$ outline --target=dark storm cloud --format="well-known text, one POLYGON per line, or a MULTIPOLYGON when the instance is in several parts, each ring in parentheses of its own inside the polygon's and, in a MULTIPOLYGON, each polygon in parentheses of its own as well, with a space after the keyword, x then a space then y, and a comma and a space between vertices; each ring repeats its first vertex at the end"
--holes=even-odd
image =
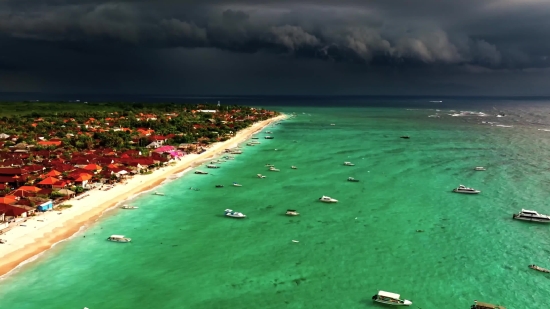
POLYGON ((163 70, 177 74, 170 63, 179 63, 182 72, 200 62, 206 70, 214 57, 229 57, 228 52, 244 55, 238 59, 242 64, 238 74, 256 76, 259 68, 287 71, 282 66, 262 65, 263 62, 287 60, 288 65, 297 66, 298 61, 307 61, 307 68, 334 63, 347 64, 332 68, 340 74, 357 78, 367 71, 373 74, 414 78, 408 69, 425 75, 426 80, 434 80, 446 74, 464 75, 509 74, 513 72, 546 72, 550 59, 550 41, 546 40, 550 32, 550 2, 535 0, 474 0, 452 1, 426 0, 410 1, 372 0, 239 0, 137 0, 131 1, 69 0, 6 0, 0 3, 0 72, 18 72, 18 80, 24 80, 21 72, 56 70, 52 74, 83 72, 88 78, 109 72, 105 78, 116 84, 120 76, 147 74, 155 76, 163 70), (359 65, 363 73, 354 72, 353 65, 359 65), (184 49, 210 52, 182 52, 184 49), (253 62, 255 67, 245 67, 253 62))

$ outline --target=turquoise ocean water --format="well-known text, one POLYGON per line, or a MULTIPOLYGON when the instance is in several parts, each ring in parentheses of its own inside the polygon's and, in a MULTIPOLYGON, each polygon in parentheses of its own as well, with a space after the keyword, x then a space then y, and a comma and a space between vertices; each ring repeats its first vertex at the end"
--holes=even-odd
POLYGON ((548 308, 550 301, 550 275, 531 270, 526 266, 533 263, 550 268, 550 226, 511 220, 512 214, 524 208, 549 214, 550 146, 550 109, 543 104, 518 106, 508 105, 501 108, 508 116, 497 119, 495 109, 490 106, 467 109, 485 112, 491 116, 450 116, 452 106, 440 110, 407 108, 357 107, 344 108, 282 107, 277 109, 297 116, 263 130, 273 132, 274 140, 264 140, 265 133, 258 134, 261 144, 253 147, 242 145, 244 152, 207 175, 187 174, 158 188, 165 196, 142 195, 131 202, 138 210, 114 210, 94 225, 0 280, 0 308, 34 309, 65 308, 115 309, 186 308, 384 308, 372 302, 371 297, 379 290, 395 292, 414 302, 412 308, 469 308, 475 299, 505 306, 509 309, 548 308), (460 183, 483 191, 478 196, 450 193, 460 183), (123 234, 134 239, 130 244, 110 243, 105 238, 112 234, 123 234), (245 213, 249 218, 240 220, 222 217, 226 207, 245 213), (325 204, 316 200, 324 194, 340 200, 338 204, 325 204), (296 209, 302 214, 297 217, 284 216, 286 209, 296 209), (281 172, 268 172, 265 163, 274 164, 281 172), (474 166, 486 166, 486 172, 474 172, 474 166), (350 176, 361 180, 355 183, 345 181, 350 176), (344 166, 343 161, 352 161, 356 166, 344 166), (267 175, 265 179, 256 178, 257 173, 267 175), (410 139, 400 139, 400 135, 410 135, 410 139))

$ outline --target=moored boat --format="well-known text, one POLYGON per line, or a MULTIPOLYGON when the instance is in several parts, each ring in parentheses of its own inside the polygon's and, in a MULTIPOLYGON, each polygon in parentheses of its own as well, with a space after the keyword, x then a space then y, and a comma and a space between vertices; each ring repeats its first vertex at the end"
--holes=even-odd
POLYGON ((484 171, 487 169, 485 167, 477 166, 479 167, 475 167, 474 170, 477 171, 484 171))
POLYGON ((234 218, 246 218, 246 215, 243 214, 239 212, 234 211, 230 209, 226 209, 225 212, 225 216, 231 217, 234 218))
POLYGON ((350 162, 344 162, 344 165, 347 166, 353 166, 356 165, 350 162))
POLYGON ((193 173, 198 174, 204 175, 209 173, 207 172, 205 172, 203 171, 198 170, 193 173))
POLYGON ((124 205, 120 208, 125 209, 137 209, 140 207, 128 205, 124 205))
POLYGON ((242 185, 235 182, 234 181, 233 186, 239 187, 242 187, 242 185))
POLYGON ((215 185, 216 188, 222 188, 225 186, 218 184, 220 185, 215 185))
POLYGON ((211 164, 210 164, 205 167, 209 168, 214 169, 216 168, 219 168, 219 166, 211 164))
POLYGON ((479 302, 476 300, 474 300, 474 304, 471 307, 471 309, 507 309, 503 306, 499 305, 488 304, 490 303, 479 302))
POLYGON ((258 179, 259 178, 263 178, 262 179, 267 177, 261 174, 257 174, 258 179))
POLYGON ((453 192, 457 193, 472 194, 477 194, 481 192, 481 191, 471 188, 467 187, 463 185, 458 185, 460 186, 454 189, 453 188, 453 192))
POLYGON ((112 235, 106 239, 113 242, 121 242, 126 243, 131 241, 131 238, 128 238, 123 235, 112 235))
POLYGON ((339 201, 335 199, 327 196, 322 196, 322 197, 318 199, 322 202, 329 203, 336 203, 339 201))
POLYGON ((269 171, 272 171, 279 172, 280 170, 276 168, 273 166, 272 165, 269 169, 269 171))
POLYGON ((300 214, 295 210, 288 209, 285 214, 289 216, 297 216, 300 214))
POLYGON ((540 215, 537 211, 531 210, 522 209, 519 213, 515 214, 513 214, 513 219, 519 220, 536 222, 545 223, 550 223, 550 216, 541 214, 540 215))
POLYGON ((154 192, 153 194, 156 195, 163 196, 166 194, 159 192, 154 192))
POLYGON ((348 177, 347 181, 354 182, 359 182, 359 180, 352 177, 348 177))
POLYGON ((266 136, 263 138, 268 139, 272 139, 275 137, 271 136, 266 136))
POLYGON ((400 138, 404 139, 408 139, 411 137, 407 136, 402 136, 400 138))
POLYGON ((295 166, 291 166, 291 169, 297 169, 297 167, 295 166))
POLYGON ((377 302, 389 305, 400 306, 408 306, 412 305, 412 301, 404 299, 400 299, 400 295, 395 293, 383 291, 378 291, 378 293, 371 298, 376 302, 377 302))
POLYGON ((550 270, 540 267, 536 265, 532 264, 533 265, 529 265, 528 267, 535 270, 540 271, 538 272, 550 273, 550 270))

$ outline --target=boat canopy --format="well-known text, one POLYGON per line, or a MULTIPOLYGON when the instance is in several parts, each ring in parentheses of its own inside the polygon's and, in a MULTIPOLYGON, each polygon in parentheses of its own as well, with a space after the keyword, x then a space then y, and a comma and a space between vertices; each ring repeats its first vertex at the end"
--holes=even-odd
POLYGON ((525 213, 538 214, 538 212, 533 210, 530 210, 522 209, 522 211, 520 212, 525 213))
POLYGON ((126 236, 122 235, 111 235, 111 238, 123 238, 126 236))
POLYGON ((378 294, 379 296, 392 298, 395 299, 400 299, 400 295, 395 293, 383 291, 379 291, 378 294))

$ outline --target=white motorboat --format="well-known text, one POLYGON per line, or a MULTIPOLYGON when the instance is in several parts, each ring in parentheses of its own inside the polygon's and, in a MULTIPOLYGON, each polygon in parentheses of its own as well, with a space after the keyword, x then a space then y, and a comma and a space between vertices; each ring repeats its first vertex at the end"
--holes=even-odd
POLYGON ((521 220, 525 221, 529 221, 546 223, 550 223, 550 216, 541 214, 540 215, 537 211, 531 210, 522 209, 519 213, 515 214, 513 214, 513 219, 521 220))
POLYGON ((272 171, 279 172, 280 170, 276 168, 273 166, 272 165, 269 169, 269 171, 272 171))
POLYGON ((234 181, 233 186, 239 187, 242 187, 242 185, 235 182, 234 181))
POLYGON ((225 212, 225 216, 231 217, 234 218, 247 218, 245 217, 247 216, 242 213, 234 211, 230 209, 226 209, 225 212))
POLYGON ((354 182, 359 182, 359 180, 352 177, 348 177, 347 181, 354 182))
POLYGON ((458 193, 473 194, 477 194, 481 192, 481 191, 471 188, 467 187, 463 185, 459 185, 459 187, 454 189, 453 188, 453 192, 458 193))
POLYGON ((128 205, 124 205, 120 208, 125 209, 137 209, 140 207, 128 205))
POLYGON ((219 166, 211 164, 210 164, 205 167, 213 169, 219 168, 219 166))
POLYGON ((209 173, 207 172, 205 172, 203 171, 198 170, 193 173, 198 174, 204 175, 209 173))
POLYGON ((166 194, 159 192, 154 192, 154 195, 164 196, 166 194))
POLYGON ((379 291, 377 294, 372 297, 372 299, 376 302, 377 302, 389 305, 402 306, 408 306, 412 305, 412 302, 408 300, 402 299, 400 299, 400 295, 395 293, 383 291, 379 291))
POLYGON ((319 200, 326 203, 336 203, 339 201, 335 199, 327 196, 322 196, 319 200))
POLYGON ((300 214, 295 210, 288 209, 285 214, 289 216, 297 216, 300 214))
POLYGON ((267 167, 274 167, 274 165, 272 164, 268 164, 270 163, 264 165, 267 167))
POLYGON ((259 178, 263 178, 262 179, 267 177, 261 174, 257 174, 258 179, 259 178))
POLYGON ((347 166, 353 166, 356 165, 350 162, 344 162, 344 165, 347 166))
POLYGON ((485 167, 477 166, 479 167, 475 167, 474 170, 477 171, 484 171, 487 169, 485 167))
POLYGON ((121 242, 126 243, 131 241, 131 238, 128 238, 123 235, 112 235, 106 239, 113 242, 121 242))
POLYGON ((297 167, 295 166, 291 166, 291 169, 297 169, 297 167))

